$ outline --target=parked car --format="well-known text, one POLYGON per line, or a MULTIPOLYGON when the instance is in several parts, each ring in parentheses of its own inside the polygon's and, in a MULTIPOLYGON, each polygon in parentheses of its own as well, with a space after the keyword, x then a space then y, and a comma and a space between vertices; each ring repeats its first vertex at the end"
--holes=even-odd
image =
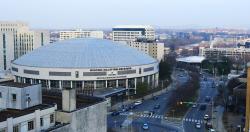
POLYGON ((153 100, 157 100, 158 98, 159 97, 155 96, 154 95, 153 100))
POLYGON ((134 105, 138 105, 142 104, 142 101, 138 100, 140 101, 136 101, 135 100, 134 105))
POLYGON ((115 111, 111 113, 112 116, 116 116, 120 114, 120 112, 119 111, 115 111))
POLYGON ((148 124, 146 123, 144 123, 142 127, 144 130, 148 130, 149 128, 148 124))

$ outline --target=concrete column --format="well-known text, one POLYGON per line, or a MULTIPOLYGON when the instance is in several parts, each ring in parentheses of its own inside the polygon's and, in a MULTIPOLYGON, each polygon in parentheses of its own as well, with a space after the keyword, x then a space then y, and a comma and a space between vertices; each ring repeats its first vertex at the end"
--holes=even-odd
POLYGON ((73 84, 71 80, 70 83, 70 88, 73 88, 73 84))
POLYGON ((158 73, 156 73, 155 76, 155 87, 159 86, 158 85, 158 73))
POLYGON ((39 84, 41 84, 41 80, 38 80, 39 84))
POLYGON ((35 110, 35 118, 36 116, 35 120, 35 124, 34 122, 36 130, 39 131, 40 131, 41 127, 40 129, 40 119, 41 115, 40 114, 40 110, 35 110))
POLYGON ((8 118, 7 121, 7 131, 9 132, 13 132, 13 118, 11 117, 12 118, 8 118))
POLYGON ((148 82, 147 82, 149 86, 150 82, 150 76, 151 75, 147 76, 148 80, 148 82))
POLYGON ((142 77, 142 84, 144 81, 144 77, 142 77))
POLYGON ((59 89, 62 89, 62 82, 63 81, 59 80, 59 89))
POLYGON ((75 89, 70 88, 66 89, 68 88, 64 88, 62 91, 62 110, 65 111, 70 112, 76 109, 76 93, 75 89))
POLYGON ((82 81, 82 91, 84 88, 84 81, 82 81))
POLYGON ((116 87, 118 88, 119 87, 118 82, 118 80, 116 80, 116 87))
POLYGON ((26 78, 23 78, 23 83, 27 82, 26 81, 26 78))
POLYGON ((96 89, 96 81, 94 81, 94 89, 96 89))
POLYGON ((153 73, 152 78, 152 85, 154 89, 155 87, 155 75, 153 73))
POLYGON ((134 81, 135 87, 135 93, 136 95, 137 83, 137 78, 135 78, 135 83, 134 81))
POLYGON ((33 79, 30 79, 30 83, 33 84, 33 79))
POLYGON ((105 82, 107 83, 105 84, 107 89, 108 85, 107 80, 105 82))
POLYGON ((126 90, 128 87, 128 79, 126 79, 126 90))
POLYGON ((51 89, 51 85, 49 84, 51 84, 49 79, 48 81, 48 88, 51 89))

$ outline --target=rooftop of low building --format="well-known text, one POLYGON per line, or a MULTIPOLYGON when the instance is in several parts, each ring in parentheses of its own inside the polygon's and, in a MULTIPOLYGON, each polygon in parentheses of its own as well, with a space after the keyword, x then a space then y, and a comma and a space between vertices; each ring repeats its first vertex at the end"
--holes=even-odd
MULTIPOLYGON (((42 103, 47 104, 52 104, 50 105, 57 104, 57 108, 58 110, 62 110, 62 91, 60 90, 43 90, 42 97, 42 103)), ((89 106, 94 105, 101 102, 105 100, 104 98, 89 96, 88 96, 81 94, 77 94, 76 99, 76 109, 81 109, 89 106)))
POLYGON ((8 82, 4 82, 0 84, 0 86, 6 86, 20 88, 24 88, 30 86, 32 86, 32 84, 25 83, 21 83, 9 81, 8 82))
POLYGON ((40 105, 35 105, 37 106, 30 107, 26 109, 21 110, 15 109, 5 109, 0 111, 0 122, 6 121, 8 118, 13 117, 11 118, 15 118, 25 115, 30 114, 34 112, 39 109, 42 110, 49 108, 54 107, 54 105, 42 104, 38 104, 40 105))

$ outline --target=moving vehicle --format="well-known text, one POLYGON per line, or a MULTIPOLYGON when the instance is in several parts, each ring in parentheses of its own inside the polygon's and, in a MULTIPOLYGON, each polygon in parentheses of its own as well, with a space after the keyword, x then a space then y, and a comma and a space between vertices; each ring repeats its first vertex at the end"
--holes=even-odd
POLYGON ((215 130, 214 129, 210 129, 209 132, 215 132, 215 130))
POLYGON ((209 115, 205 114, 207 115, 204 115, 204 120, 208 120, 209 119, 209 115))
POLYGON ((211 98, 210 96, 206 96, 205 99, 206 102, 210 102, 211 98))
POLYGON ((159 109, 160 107, 160 105, 158 104, 154 106, 154 109, 159 109))
POLYGON ((142 127, 144 130, 148 130, 149 128, 148 124, 146 123, 144 123, 142 127))
POLYGON ((201 105, 199 108, 199 110, 203 111, 206 110, 206 105, 201 105))
POLYGON ((193 104, 192 107, 192 108, 196 108, 197 106, 197 104, 193 104))
POLYGON ((212 123, 210 122, 206 122, 206 127, 205 125, 206 129, 212 129, 212 123))
POLYGON ((201 127, 201 123, 199 122, 198 121, 195 125, 196 128, 200 129, 201 127))

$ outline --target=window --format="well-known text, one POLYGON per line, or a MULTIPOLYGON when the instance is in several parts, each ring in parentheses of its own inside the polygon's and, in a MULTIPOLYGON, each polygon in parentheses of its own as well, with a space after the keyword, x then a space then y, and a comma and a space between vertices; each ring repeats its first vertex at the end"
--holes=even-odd
POLYGON ((0 128, 0 132, 6 132, 7 130, 7 128, 2 128, 1 130, 0 128))
POLYGON ((17 125, 13 127, 13 132, 19 132, 19 126, 17 125))
POLYGON ((12 101, 16 101, 16 94, 12 94, 12 101))
POLYGON ((44 122, 43 124, 43 118, 40 118, 40 126, 43 126, 44 122))
POLYGON ((28 124, 28 131, 35 129, 34 128, 34 121, 29 121, 28 124))
POLYGON ((0 92, 0 98, 2 98, 2 92, 0 92))
POLYGON ((75 77, 78 78, 79 78, 79 72, 77 71, 75 71, 75 77))
POLYGON ((50 117, 50 123, 54 123, 54 114, 51 114, 50 117))

